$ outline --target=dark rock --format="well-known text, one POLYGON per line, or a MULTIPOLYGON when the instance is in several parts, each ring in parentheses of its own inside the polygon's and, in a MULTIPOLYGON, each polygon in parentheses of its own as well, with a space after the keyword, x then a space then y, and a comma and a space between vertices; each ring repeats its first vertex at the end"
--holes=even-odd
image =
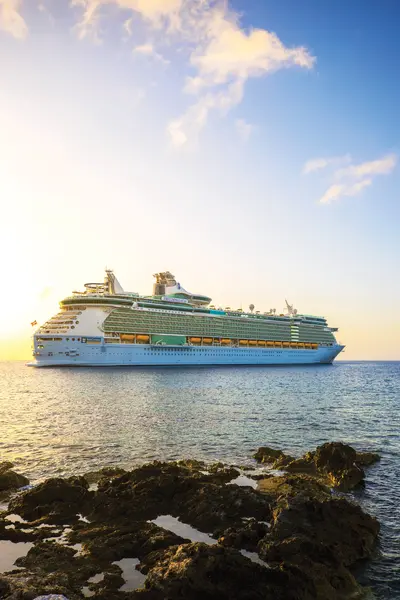
POLYGON ((218 543, 222 545, 255 552, 257 551, 258 544, 267 534, 269 530, 268 524, 260 522, 255 519, 248 519, 241 527, 229 528, 223 532, 222 536, 218 539, 218 543))
POLYGON ((281 476, 269 477, 259 480, 258 486, 258 490, 267 496, 270 503, 273 505, 280 501, 299 496, 303 498, 317 499, 321 500, 331 498, 330 489, 316 478, 306 474, 292 474, 286 473, 281 476))
POLYGON ((255 564, 235 550, 219 546, 208 546, 199 542, 173 547, 163 552, 150 554, 141 565, 141 570, 147 574, 145 589, 162 592, 164 598, 171 600, 186 598, 192 600, 304 600, 314 598, 311 584, 298 573, 294 576, 294 570, 287 572, 282 568, 272 569, 255 564))
POLYGON ((105 467, 101 469, 95 471, 91 471, 84 474, 84 477, 89 484, 97 483, 103 479, 111 479, 115 477, 121 476, 127 472, 126 470, 118 467, 113 467, 105 467))
POLYGON ((348 491, 363 482, 365 476, 364 472, 357 463, 357 453, 351 446, 338 442, 330 442, 320 446, 313 452, 308 452, 304 456, 285 465, 285 470, 292 473, 306 473, 318 476, 331 486, 343 491, 348 491))
POLYGON ((0 462, 0 475, 12 469, 13 469, 14 465, 12 462, 6 461, 2 461, 4 462, 0 462))
POLYGON ((357 485, 364 479, 365 475, 363 470, 355 464, 356 460, 356 451, 351 447, 345 444, 338 442, 330 442, 318 447, 313 456, 314 462, 319 473, 324 474, 329 478, 333 486, 344 491, 354 488, 357 485))
POLYGON ((359 596, 361 589, 349 570, 357 561, 370 557, 377 540, 379 525, 377 521, 362 511, 360 507, 342 498, 326 497, 322 499, 311 498, 300 494, 293 497, 280 498, 275 510, 272 526, 268 533, 260 542, 258 547, 261 558, 270 564, 283 564, 297 567, 312 581, 315 588, 315 598, 319 600, 337 600, 359 596))
POLYGON ((358 466, 363 467, 367 467, 371 465, 380 460, 380 455, 376 453, 370 452, 356 452, 356 457, 355 462, 358 466))
POLYGON ((65 522, 70 522, 77 519, 76 515, 82 511, 91 494, 88 490, 88 484, 85 478, 81 477, 72 477, 68 479, 55 478, 49 479, 30 490, 12 499, 9 506, 9 510, 18 514, 28 520, 33 520, 45 517, 48 522, 60 523, 65 522))
POLYGON ((11 490, 15 490, 19 488, 23 487, 29 484, 29 480, 24 476, 19 474, 12 470, 14 465, 10 462, 0 462, 0 492, 11 490))
POLYGON ((260 447, 253 456, 258 462, 262 463, 273 464, 276 460, 285 458, 286 456, 281 450, 277 450, 269 447, 260 447))
POLYGON ((262 555, 271 565, 278 565, 282 564, 296 566, 313 582, 315 591, 313 597, 317 600, 338 600, 361 596, 361 588, 347 568, 337 560, 333 551, 328 547, 312 540, 305 536, 291 536, 281 540, 269 543, 264 543, 262 555))
MULTIPOLYGON (((96 521, 106 521, 153 519, 162 514, 169 514, 180 518, 185 522, 204 532, 216 531, 217 535, 226 528, 241 523, 242 517, 253 516, 261 520, 268 520, 271 511, 265 498, 252 489, 223 485, 212 480, 214 476, 205 475, 174 463, 151 463, 104 484, 100 485, 93 504, 93 511, 90 518, 96 521)), ((216 478, 220 479, 219 471, 216 478)))
POLYGON ((379 525, 376 519, 365 513, 358 505, 354 504, 343 498, 333 498, 322 500, 304 498, 300 496, 288 499, 283 505, 277 508, 274 514, 274 520, 269 533, 260 544, 261 554, 267 561, 267 554, 263 552, 263 547, 271 541, 281 541, 289 537, 298 536, 304 536, 322 547, 325 546, 333 550, 338 561, 345 566, 351 566, 357 561, 370 557, 376 543, 379 530, 379 525))
POLYGON ((130 521, 129 523, 108 525, 92 523, 75 528, 69 535, 69 542, 74 543, 83 543, 86 551, 99 563, 113 562, 123 558, 136 557, 141 558, 156 550, 162 550, 174 545, 180 544, 189 541, 152 523, 130 521))

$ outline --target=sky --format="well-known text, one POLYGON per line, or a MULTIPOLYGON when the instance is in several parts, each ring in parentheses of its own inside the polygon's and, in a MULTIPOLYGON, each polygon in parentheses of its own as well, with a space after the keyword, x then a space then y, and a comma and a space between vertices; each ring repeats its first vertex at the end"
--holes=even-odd
POLYGON ((153 273, 169 269, 188 290, 212 296, 214 304, 283 310, 285 297, 301 312, 326 316, 330 325, 339 327, 338 340, 346 345, 343 360, 400 360, 400 286, 399 269, 400 247, 400 88, 398 74, 400 59, 400 3, 396 0, 234 0, 0 0, 0 247, 2 255, 0 309, 0 360, 29 359, 33 320, 42 322, 58 311, 58 301, 88 281, 102 281, 105 266, 112 268, 126 290, 151 294, 153 273))

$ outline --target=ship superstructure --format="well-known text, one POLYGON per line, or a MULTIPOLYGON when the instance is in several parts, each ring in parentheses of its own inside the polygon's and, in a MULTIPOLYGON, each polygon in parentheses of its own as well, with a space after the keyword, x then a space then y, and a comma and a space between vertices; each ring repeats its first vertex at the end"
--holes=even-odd
POLYGON ((223 308, 212 305, 209 297, 187 291, 169 271, 156 273, 152 296, 143 296, 125 291, 111 270, 106 270, 104 283, 86 283, 84 292, 75 292, 60 302, 60 312, 38 328, 33 337, 34 366, 178 365, 227 365, 330 364, 344 347, 337 342, 334 335, 337 329, 328 326, 325 318, 299 313, 286 301, 286 313, 277 314, 274 309, 261 313, 251 304, 248 312, 228 307, 223 308))

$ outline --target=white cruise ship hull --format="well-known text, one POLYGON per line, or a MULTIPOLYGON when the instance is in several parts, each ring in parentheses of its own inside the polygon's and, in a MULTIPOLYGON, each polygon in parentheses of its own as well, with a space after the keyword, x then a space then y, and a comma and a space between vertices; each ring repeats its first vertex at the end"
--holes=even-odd
POLYGON ((316 349, 245 348, 212 346, 208 347, 184 346, 172 346, 129 344, 101 344, 95 345, 77 344, 77 349, 65 348, 64 342, 52 342, 51 347, 51 352, 46 352, 47 356, 38 357, 27 365, 37 367, 80 366, 186 366, 249 365, 293 365, 330 364, 345 346, 337 344, 332 346, 320 346, 316 349))

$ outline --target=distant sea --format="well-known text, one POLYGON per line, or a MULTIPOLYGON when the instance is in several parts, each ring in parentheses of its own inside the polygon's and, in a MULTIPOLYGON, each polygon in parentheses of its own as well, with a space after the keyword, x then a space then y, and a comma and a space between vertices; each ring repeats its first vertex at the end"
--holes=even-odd
POLYGON ((350 444, 358 449, 379 452, 383 459, 367 471, 366 487, 353 496, 364 508, 378 518, 381 524, 381 542, 374 558, 360 574, 363 583, 372 587, 377 598, 392 600, 400 597, 400 362, 337 362, 331 366, 290 367, 156 368, 72 368, 32 369, 19 362, 2 362, 0 366, 0 461, 9 460, 15 463, 16 470, 28 476, 33 483, 50 476, 63 476, 90 471, 106 465, 120 465, 128 468, 146 461, 193 457, 210 461, 219 460, 235 464, 252 464, 251 454, 261 445, 270 445, 298 455, 326 441, 339 440, 350 444))

